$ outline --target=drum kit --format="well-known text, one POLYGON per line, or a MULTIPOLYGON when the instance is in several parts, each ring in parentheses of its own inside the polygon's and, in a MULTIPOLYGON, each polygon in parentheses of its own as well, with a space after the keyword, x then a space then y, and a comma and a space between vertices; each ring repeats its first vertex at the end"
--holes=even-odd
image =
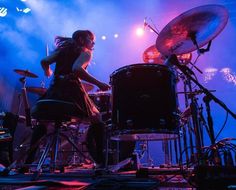
MULTIPOLYGON (((205 94, 218 103, 217 98, 195 80, 191 75, 193 72, 188 66, 191 62, 193 51, 197 50, 199 55, 204 53, 209 50, 212 40, 223 30, 227 23, 228 19, 228 12, 222 5, 206 5, 197 7, 183 13, 175 18, 165 26, 156 39, 156 44, 149 47, 143 52, 143 63, 124 66, 114 71, 110 76, 110 82, 112 89, 112 94, 105 92, 100 92, 90 93, 94 88, 93 84, 83 83, 85 89, 89 93, 89 97, 93 100, 101 112, 107 112, 111 113, 111 123, 112 125, 111 140, 120 141, 158 140, 173 139, 179 138, 179 132, 181 120, 181 115, 187 115, 183 113, 179 113, 178 106, 178 101, 176 89, 177 77, 177 72, 182 72, 189 83, 186 85, 189 90, 186 94, 192 94, 191 83, 195 83, 205 94), (208 44, 207 49, 202 47, 208 44)), ((48 90, 43 87, 25 87, 25 77, 37 78, 38 76, 27 70, 20 70, 16 69, 15 72, 23 77, 23 92, 25 95, 25 107, 27 111, 28 107, 26 91, 42 96, 48 90)), ((193 110, 188 110, 188 117, 195 114, 193 110)), ((224 108, 235 117, 235 116, 224 104, 224 108)), ((200 138, 200 134, 196 134, 196 139, 200 138)), ((211 136, 213 144, 214 134, 211 136)), ((196 142, 200 149, 200 142, 196 142)), ((196 101, 193 97, 191 101, 196 101)), ((193 119, 198 120, 193 115, 193 119)))

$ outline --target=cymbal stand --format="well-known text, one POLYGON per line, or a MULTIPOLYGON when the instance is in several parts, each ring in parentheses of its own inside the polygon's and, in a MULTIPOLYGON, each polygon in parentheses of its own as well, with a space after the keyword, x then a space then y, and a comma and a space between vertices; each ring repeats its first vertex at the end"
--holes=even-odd
POLYGON ((159 32, 156 30, 151 26, 150 27, 150 23, 149 25, 146 20, 148 18, 145 18, 144 21, 144 28, 147 27, 149 27, 152 31, 158 35, 159 35, 159 32))
MULTIPOLYGON (((173 65, 174 65, 180 70, 181 70, 184 75, 192 82, 199 87, 202 91, 210 100, 214 100, 214 102, 218 104, 226 111, 235 119, 236 119, 236 114, 231 111, 225 104, 216 97, 208 90, 197 81, 192 75, 193 72, 186 66, 185 65, 181 65, 178 60, 176 55, 172 54, 168 59, 168 62, 173 65)), ((192 101, 190 105, 191 109, 194 127, 194 130, 196 134, 196 142, 197 156, 198 162, 204 161, 202 159, 202 155, 201 142, 199 130, 199 121, 197 117, 198 117, 197 103, 195 98, 191 97, 191 101, 192 101)), ((211 124, 209 131, 212 132, 214 131, 213 127, 211 124)), ((214 137, 214 133, 209 136, 214 137)))
POLYGON ((207 48, 203 49, 205 48, 199 48, 199 46, 196 39, 196 33, 190 33, 189 36, 191 39, 194 45, 196 46, 199 57, 200 55, 205 53, 206 52, 210 51, 210 47, 211 47, 212 40, 210 40, 207 46, 207 48))
MULTIPOLYGON (((32 126, 31 119, 30 108, 28 100, 28 98, 26 90, 26 78, 25 76, 19 79, 22 84, 22 89, 21 87, 22 94, 21 94, 22 96, 25 110, 26 122, 26 126, 30 127, 32 126)), ((20 103, 21 105, 21 102, 20 103)))
POLYGON ((153 167, 154 166, 152 157, 151 157, 149 145, 149 140, 143 141, 144 145, 143 146, 144 152, 146 152, 146 163, 148 167, 153 167))
POLYGON ((215 137, 213 127, 213 122, 211 114, 210 105, 211 97, 207 95, 205 95, 203 99, 203 102, 204 100, 206 106, 207 116, 208 126, 210 131, 209 131, 210 133, 209 134, 212 146, 214 143, 215 145, 215 137))
MULTIPOLYGON (((190 145, 190 153, 191 155, 189 159, 188 152, 186 149, 186 155, 187 165, 189 164, 189 160, 190 161, 193 159, 194 155, 194 151, 192 131, 193 125, 192 120, 188 120, 187 125, 189 139, 190 145)), ((185 96, 184 94, 185 102, 185 107, 188 108, 190 106, 189 101, 189 97, 191 97, 191 96, 188 95, 187 92, 190 92, 190 94, 194 94, 193 93, 191 82, 189 79, 183 76, 182 76, 184 84, 184 88, 185 96)), ((192 97, 191 102, 196 101, 195 97, 192 96, 192 97)), ((187 144, 184 145, 186 145, 185 148, 187 148, 187 144)), ((203 143, 204 142, 200 143, 203 144, 203 143)))

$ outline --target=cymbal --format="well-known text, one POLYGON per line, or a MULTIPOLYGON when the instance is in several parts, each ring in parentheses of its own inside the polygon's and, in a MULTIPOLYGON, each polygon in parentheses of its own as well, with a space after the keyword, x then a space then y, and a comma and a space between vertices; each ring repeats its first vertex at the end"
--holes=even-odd
POLYGON ((228 19, 228 11, 224 6, 220 5, 203 5, 205 6, 200 6, 189 10, 183 13, 175 18, 166 25, 160 33, 156 40, 156 47, 163 55, 167 56, 173 54, 177 55, 192 52, 198 48, 194 44, 192 39, 195 38, 197 43, 200 48, 205 45, 212 40, 223 30, 227 23, 228 19))
MULTIPOLYGON (((143 56, 143 61, 146 63, 151 63, 164 64, 166 58, 158 51, 155 45, 153 45, 149 47, 144 51, 143 56)), ((188 53, 180 55, 177 56, 179 60, 181 63, 185 63, 186 64, 190 62, 192 57, 192 53, 188 53)))
POLYGON ((41 96, 46 93, 47 89, 48 88, 38 87, 26 87, 26 90, 29 92, 34 93, 41 96))
POLYGON ((14 73, 15 71, 16 73, 25 77, 38 78, 38 76, 37 75, 33 73, 28 70, 26 70, 14 69, 14 73))
POLYGON ((82 81, 82 86, 83 86, 86 92, 88 92, 94 89, 94 85, 89 83, 83 82, 82 81))
POLYGON ((156 45, 153 45, 149 47, 144 51, 143 56, 143 61, 146 63, 156 63, 163 64, 165 60, 165 57, 163 56, 162 55, 157 49, 155 46, 156 45))

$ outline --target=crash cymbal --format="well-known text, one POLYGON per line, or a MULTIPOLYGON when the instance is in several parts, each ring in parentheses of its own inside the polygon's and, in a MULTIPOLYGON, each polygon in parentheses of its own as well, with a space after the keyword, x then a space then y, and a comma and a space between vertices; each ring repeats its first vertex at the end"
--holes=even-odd
POLYGON ((187 53, 179 55, 177 57, 180 63, 187 64, 191 62, 192 57, 192 53, 187 53))
POLYGON ((82 83, 82 84, 86 92, 88 92, 94 89, 94 85, 89 83, 83 82, 82 83))
POLYGON ((44 94, 45 94, 45 93, 47 90, 47 88, 39 87, 26 87, 26 90, 29 92, 34 93, 41 96, 44 94))
MULTIPOLYGON (((164 64, 165 58, 166 60, 165 56, 164 56, 159 52, 155 46, 156 45, 153 45, 149 47, 144 51, 143 56, 143 61, 146 63, 151 63, 164 64)), ((188 53, 186 54, 178 55, 178 60, 182 63, 186 64, 190 62, 192 57, 192 53, 188 53)))
POLYGON ((38 76, 37 75, 33 73, 28 70, 26 70, 14 69, 14 73, 15 71, 16 73, 25 77, 38 78, 38 76))
POLYGON ((144 51, 143 56, 143 61, 146 63, 154 63, 163 64, 165 60, 165 57, 163 56, 162 55, 157 49, 155 45, 153 45, 149 47, 144 51))
POLYGON ((160 33, 156 41, 156 47, 163 55, 167 56, 173 54, 179 55, 186 53, 191 52, 197 49, 197 48, 194 44, 192 39, 196 38, 195 39, 199 47, 200 48, 205 45, 212 40, 223 30, 227 23, 228 19, 228 13, 227 9, 223 6, 219 5, 206 5, 197 7, 183 13, 168 23, 160 33))

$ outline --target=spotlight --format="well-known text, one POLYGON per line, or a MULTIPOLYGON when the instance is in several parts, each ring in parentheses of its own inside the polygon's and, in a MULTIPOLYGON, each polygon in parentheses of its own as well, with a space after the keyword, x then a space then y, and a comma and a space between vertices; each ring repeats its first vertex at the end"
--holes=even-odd
POLYGON ((102 40, 106 40, 106 36, 104 34, 101 38, 102 40))
POLYGON ((7 8, 3 7, 0 7, 0 17, 5 17, 7 14, 7 8))
POLYGON ((140 37, 144 35, 144 29, 140 27, 136 29, 136 35, 140 37))
POLYGON ((31 9, 27 7, 28 8, 21 9, 17 7, 16 8, 17 12, 22 12, 26 14, 30 12, 31 10, 31 9))
POLYGON ((23 10, 24 13, 28 13, 32 10, 30 8, 26 8, 24 9, 23 10))
POLYGON ((119 35, 118 34, 114 34, 114 38, 118 38, 119 35))
POLYGON ((22 10, 23 9, 19 9, 17 6, 16 8, 17 12, 21 12, 22 10))

